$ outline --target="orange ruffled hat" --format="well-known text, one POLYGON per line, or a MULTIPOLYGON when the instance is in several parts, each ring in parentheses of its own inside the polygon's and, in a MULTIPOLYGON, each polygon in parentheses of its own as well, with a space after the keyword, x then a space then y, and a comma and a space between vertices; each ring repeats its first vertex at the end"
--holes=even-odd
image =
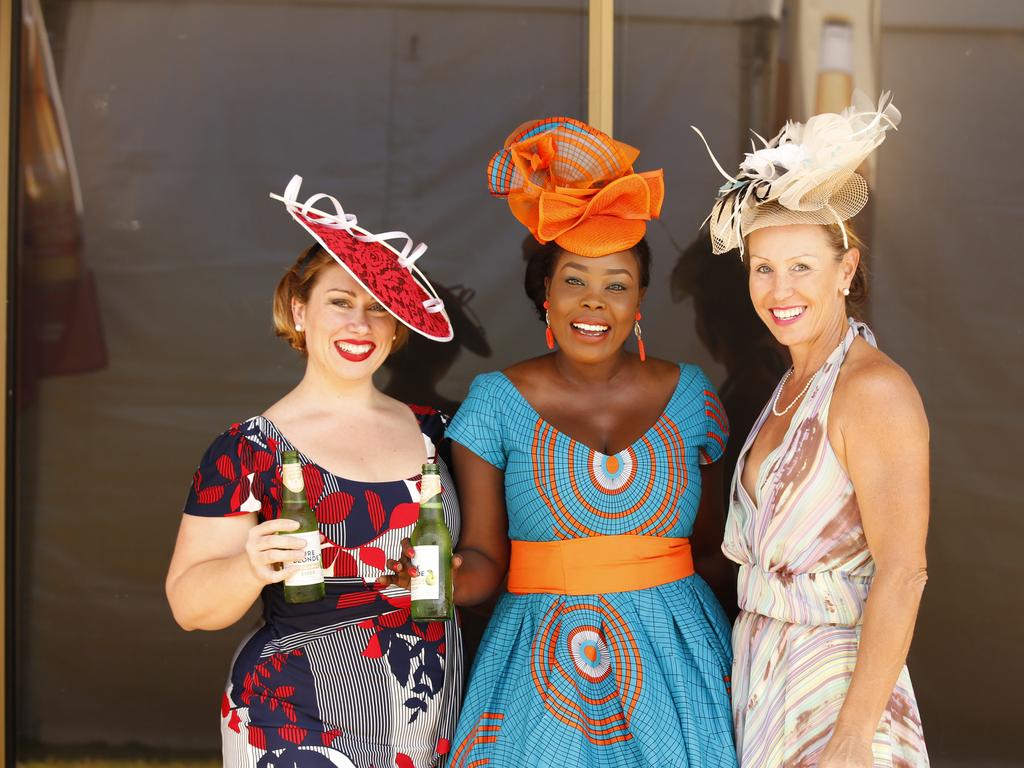
POLYGON ((631 165, 640 153, 636 148, 615 140, 581 121, 565 117, 555 117, 524 123, 507 138, 503 149, 494 155, 488 166, 488 185, 492 196, 507 197, 512 214, 542 243, 555 242, 565 250, 583 256, 596 257, 629 249, 644 237, 647 221, 658 217, 665 196, 662 169, 636 174, 631 165))

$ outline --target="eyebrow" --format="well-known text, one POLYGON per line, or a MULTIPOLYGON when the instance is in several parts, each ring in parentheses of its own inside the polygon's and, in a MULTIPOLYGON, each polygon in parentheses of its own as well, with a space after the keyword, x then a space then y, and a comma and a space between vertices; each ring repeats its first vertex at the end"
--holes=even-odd
MULTIPOLYGON (((812 258, 816 259, 821 258, 819 255, 808 253, 801 254, 792 256, 788 256, 783 259, 785 261, 790 261, 807 258, 812 258)), ((767 257, 751 253, 749 257, 751 261, 758 259, 762 261, 769 261, 771 260, 767 257)))
MULTIPOLYGON (((562 266, 562 269, 573 268, 584 272, 589 273, 590 269, 582 264, 575 262, 568 262, 562 266)), ((628 269, 620 268, 612 268, 604 270, 603 274, 607 275, 616 274, 624 274, 628 276, 632 276, 632 273, 628 269)))
POLYGON ((326 293, 337 292, 342 293, 355 298, 355 293, 351 291, 346 289, 336 288, 329 288, 326 293))

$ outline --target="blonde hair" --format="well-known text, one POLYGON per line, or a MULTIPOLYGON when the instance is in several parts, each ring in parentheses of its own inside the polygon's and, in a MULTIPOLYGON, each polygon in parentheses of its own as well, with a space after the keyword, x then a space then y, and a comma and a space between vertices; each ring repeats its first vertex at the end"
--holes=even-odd
MULTIPOLYGON (((273 320, 275 335, 286 340, 291 347, 305 356, 307 352, 304 333, 296 330, 292 310, 292 301, 307 303, 313 288, 322 271, 326 268, 337 263, 329 253, 318 244, 314 244, 300 254, 296 261, 281 278, 275 290, 273 300, 273 320)), ((394 353, 407 343, 410 330, 402 323, 396 320, 395 338, 388 354, 394 353)))
POLYGON ((822 225, 827 234, 829 244, 837 252, 837 260, 841 258, 849 248, 859 248, 861 256, 849 287, 850 294, 845 297, 846 301, 847 314, 859 319, 862 317, 861 313, 868 299, 868 272, 865 262, 867 255, 867 246, 859 236, 851 221, 844 222, 848 246, 844 244, 843 228, 837 223, 822 225))

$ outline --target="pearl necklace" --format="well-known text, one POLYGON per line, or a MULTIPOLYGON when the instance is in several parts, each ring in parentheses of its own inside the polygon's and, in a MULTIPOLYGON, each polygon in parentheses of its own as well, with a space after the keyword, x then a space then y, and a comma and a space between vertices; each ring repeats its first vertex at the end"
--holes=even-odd
MULTIPOLYGON (((775 416, 780 417, 788 413, 806 393, 812 383, 831 358, 831 353, 829 356, 808 380, 808 381, 801 391, 785 409, 780 412, 777 409, 778 401, 786 383, 796 368, 792 366, 784 376, 772 403, 772 412, 775 416)), ((839 349, 844 343, 844 339, 841 338, 835 349, 839 349)))
POLYGON ((772 412, 775 416, 779 417, 783 416, 789 412, 805 394, 821 369, 820 367, 809 379, 807 383, 801 391, 784 410, 780 411, 777 410, 778 401, 786 383, 794 370, 792 366, 784 376, 778 390, 772 403, 772 412))

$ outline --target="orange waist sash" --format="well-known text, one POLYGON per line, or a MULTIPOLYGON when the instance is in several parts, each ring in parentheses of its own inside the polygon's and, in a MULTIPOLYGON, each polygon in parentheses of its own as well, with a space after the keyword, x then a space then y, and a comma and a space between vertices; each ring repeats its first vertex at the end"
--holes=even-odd
POLYGON ((689 539, 628 535, 611 535, 542 542, 512 540, 508 580, 508 591, 516 594, 545 593, 571 595, 587 595, 638 590, 668 583, 693 575, 694 571, 689 539))

